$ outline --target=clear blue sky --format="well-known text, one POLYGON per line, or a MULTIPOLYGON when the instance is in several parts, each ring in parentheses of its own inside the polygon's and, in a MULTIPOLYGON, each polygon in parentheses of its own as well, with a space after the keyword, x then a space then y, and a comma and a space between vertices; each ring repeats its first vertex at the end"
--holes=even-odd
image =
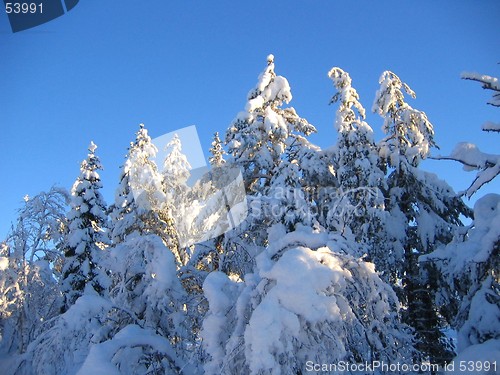
MULTIPOLYGON (((371 108, 379 77, 384 70, 393 70, 417 92, 417 99, 410 104, 427 113, 435 128, 437 141, 443 154, 448 154, 457 142, 467 140, 478 144, 483 151, 498 153, 500 136, 482 133, 479 126, 487 120, 500 122, 500 110, 486 105, 490 95, 476 83, 460 80, 459 75, 465 70, 500 76, 500 4, 499 0, 339 1, 330 0, 300 1, 196 1, 132 0, 92 1, 82 0, 71 12, 44 25, 19 33, 11 33, 6 14, 0 12, 0 238, 4 237, 25 194, 33 195, 56 184, 70 188, 79 172, 79 165, 91 140, 95 142, 105 170, 102 174, 107 202, 111 204, 118 181, 119 167, 140 122, 145 123, 153 138, 190 125, 196 125, 205 151, 209 148, 211 133, 224 132, 238 111, 243 109, 247 92, 253 87, 269 53, 275 54, 276 72, 288 78, 294 97, 292 104, 298 113, 316 126, 320 133, 311 139, 323 148, 335 143, 333 123, 335 108, 327 105, 334 89, 326 74, 331 67, 338 66, 349 72, 366 108, 371 108)), ((462 171, 458 164, 442 161, 425 163, 426 168, 437 172, 457 190, 466 188, 475 175, 462 171)), ((381 138, 381 119, 370 114, 367 120, 381 138)), ((500 189, 498 182, 479 194, 500 189)))

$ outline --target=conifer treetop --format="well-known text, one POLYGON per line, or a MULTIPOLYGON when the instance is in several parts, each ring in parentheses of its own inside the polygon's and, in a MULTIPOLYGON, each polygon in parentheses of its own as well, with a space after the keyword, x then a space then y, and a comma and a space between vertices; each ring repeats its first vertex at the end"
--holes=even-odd
POLYGON ((429 156, 431 147, 438 147, 434 141, 434 133, 433 126, 424 112, 413 108, 405 101, 405 93, 415 100, 416 96, 415 92, 395 74, 390 71, 384 71, 379 79, 380 87, 376 94, 373 106, 372 111, 384 118, 383 130, 387 136, 380 143, 380 153, 383 158, 386 158, 391 166, 397 169, 401 167, 402 163, 408 163, 413 166, 418 166, 421 160, 429 156))

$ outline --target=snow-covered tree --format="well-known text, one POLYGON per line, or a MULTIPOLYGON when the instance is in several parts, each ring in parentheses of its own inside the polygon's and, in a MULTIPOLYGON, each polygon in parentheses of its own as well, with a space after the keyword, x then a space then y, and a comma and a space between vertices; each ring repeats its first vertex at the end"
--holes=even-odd
MULTIPOLYGON (((267 241, 267 230, 272 221, 267 199, 273 178, 276 182, 276 173, 284 170, 284 163, 304 158, 297 156, 300 151, 303 157, 309 151, 313 149, 304 137, 317 130, 303 118, 299 116, 293 107, 283 107, 292 100, 291 90, 287 79, 276 74, 274 68, 274 55, 268 55, 267 66, 260 75, 256 86, 248 94, 245 110, 239 113, 226 132, 226 143, 230 157, 226 162, 241 169, 247 192, 248 217, 236 230, 226 234, 226 253, 234 255, 233 269, 242 271, 241 276, 252 269, 248 260, 253 258, 267 241)), ((312 152, 306 156, 311 158, 312 152)))
POLYGON ((211 155, 209 158, 209 162, 211 166, 215 167, 219 167, 225 163, 224 156, 225 152, 223 148, 222 142, 219 136, 219 134, 217 131, 214 135, 213 140, 211 144, 211 149, 210 147, 209 151, 211 155))
POLYGON ((355 363, 378 360, 388 363, 411 363, 413 350, 409 329, 398 319, 398 304, 392 288, 377 276, 373 265, 336 252, 335 245, 325 233, 315 233, 309 228, 303 227, 294 232, 277 236, 271 246, 257 257, 257 269, 242 281, 218 272, 210 274, 203 285, 211 308, 204 322, 202 334, 203 344, 209 356, 204 368, 206 374, 293 374, 302 373, 308 360, 314 363, 334 363, 344 361, 355 363))
POLYGON ((64 294, 66 308, 70 307, 89 287, 98 293, 103 293, 109 285, 105 270, 101 268, 100 264, 104 251, 109 244, 108 218, 106 214, 106 204, 100 190, 102 186, 99 172, 102 168, 100 161, 95 152, 97 146, 91 141, 87 158, 81 164, 80 173, 73 186, 71 193, 71 209, 68 215, 68 230, 66 235, 65 258, 62 273, 61 287, 64 294))
POLYGON ((192 217, 196 210, 191 209, 190 194, 190 190, 187 184, 190 174, 191 166, 188 161, 186 156, 182 152, 182 145, 180 139, 176 133, 171 141, 166 146, 168 153, 163 163, 162 178, 163 176, 163 190, 165 194, 165 200, 162 209, 162 216, 167 224, 167 230, 169 237, 168 244, 170 248, 174 253, 179 265, 186 265, 190 254, 186 251, 192 237, 191 230, 191 225, 194 218, 192 217))
POLYGON ((185 306, 188 301, 188 297, 177 275, 177 263, 172 252, 165 245, 161 238, 153 234, 141 235, 135 234, 111 250, 109 262, 113 269, 114 283, 110 291, 110 297, 113 307, 106 325, 115 344, 105 344, 118 347, 108 360, 123 369, 143 366, 150 371, 154 368, 163 369, 164 373, 180 373, 180 368, 188 366, 185 370, 190 373, 188 362, 197 346, 195 342, 185 306), (134 325, 146 330, 141 334, 153 337, 160 337, 168 342, 169 346, 163 346, 164 352, 155 347, 149 348, 146 342, 142 346, 133 344, 133 340, 119 344, 120 332, 130 325, 134 325), (136 352, 132 358, 127 358, 127 351, 136 352), (136 363, 132 363, 137 357, 142 359, 136 363))
POLYGON ((406 321, 415 329, 421 351, 435 363, 441 363, 449 359, 452 354, 440 329, 442 320, 433 303, 433 297, 435 286, 435 273, 430 266, 418 264, 418 256, 431 252, 439 246, 452 240, 455 228, 461 225, 460 214, 469 215, 469 211, 450 186, 435 175, 418 169, 420 161, 428 156, 431 147, 435 146, 433 127, 424 112, 415 109, 405 102, 404 92, 415 98, 415 93, 393 73, 385 71, 380 78, 380 88, 376 94, 373 110, 383 117, 386 136, 380 143, 380 155, 387 164, 390 173, 387 179, 388 188, 386 201, 387 209, 390 214, 388 225, 390 236, 387 240, 403 260, 401 268, 395 270, 395 279, 401 280, 403 288, 399 296, 406 308, 406 321))
POLYGON ((452 309, 451 313, 455 313, 453 325, 458 331, 458 351, 460 352, 472 345, 482 344, 491 339, 500 340, 500 328, 498 324, 500 317, 500 264, 499 260, 500 250, 500 194, 487 194, 476 202, 474 209, 474 221, 470 227, 462 229, 462 233, 452 242, 423 257, 422 261, 431 261, 436 264, 445 283, 446 287, 441 290, 441 298, 438 302, 446 305, 448 309, 458 302, 458 309, 452 309))
POLYGON ((429 154, 430 148, 435 146, 433 127, 424 112, 412 108, 405 100, 404 93, 408 94, 412 99, 416 97, 415 93, 407 84, 403 83, 397 75, 389 71, 385 71, 381 76, 379 81, 380 87, 376 94, 372 110, 384 118, 383 130, 387 136, 380 143, 380 155, 386 159, 390 167, 399 170, 409 165, 414 167, 418 166, 421 160, 426 158, 429 154))
POLYGON ((254 192, 260 191, 270 185, 271 173, 278 164, 286 146, 292 143, 300 134, 309 135, 317 130, 303 118, 299 117, 293 107, 282 108, 284 104, 288 104, 292 99, 290 86, 286 78, 276 75, 274 68, 274 55, 269 55, 267 59, 267 68, 260 74, 256 87, 249 92, 245 110, 239 113, 230 126, 226 133, 226 143, 234 162, 243 168, 243 175, 249 191, 254 192))
POLYGON ((62 374, 94 374, 100 371, 110 374, 166 373, 171 374, 189 373, 196 374, 197 363, 193 363, 197 346, 184 309, 187 296, 176 274, 176 263, 173 255, 158 236, 151 234, 140 235, 136 233, 129 236, 122 242, 108 249, 109 255, 104 261, 106 268, 111 269, 114 282, 106 298, 88 293, 79 298, 68 310, 48 323, 46 329, 32 341, 24 356, 17 359, 8 374, 24 375, 37 374, 57 375, 62 374))
POLYGON ((60 275, 62 248, 61 250, 63 236, 67 226, 66 213, 69 200, 69 194, 65 189, 57 187, 53 187, 47 192, 41 192, 33 197, 25 196, 23 207, 19 210, 19 214, 16 225, 12 227, 11 231, 7 238, 7 242, 10 244, 11 251, 16 258, 18 262, 24 261, 31 263, 37 260, 45 260, 49 262, 54 269, 54 275, 57 279, 60 275))
POLYGON ((171 141, 166 146, 168 153, 163 163, 163 168, 162 172, 164 185, 167 191, 172 194, 178 193, 185 188, 188 179, 190 175, 191 166, 188 161, 186 156, 182 152, 182 146, 181 141, 177 134, 175 134, 171 141))
MULTIPOLYGON (((126 236, 135 229, 134 225, 137 218, 135 214, 137 209, 130 183, 130 162, 128 155, 121 169, 119 187, 116 189, 114 202, 110 207, 110 211, 111 229, 110 233, 112 242, 116 244, 123 242, 126 236)), ((129 152, 135 143, 130 143, 129 152)))
MULTIPOLYGON (((5 241, 0 244, 0 272, 1 270, 0 279, 0 321, 4 323, 5 319, 9 317, 12 313, 16 309, 19 297, 22 292, 20 284, 18 282, 18 276, 15 268, 11 264, 10 250, 8 245, 5 241)), ((3 337, 4 324, 2 323, 0 334, 3 337)))
POLYGON ((364 121, 365 115, 365 109, 359 101, 359 97, 356 91, 352 86, 352 81, 348 73, 337 67, 330 70, 328 74, 332 80, 337 92, 332 98, 331 103, 339 102, 339 107, 336 114, 335 127, 338 133, 338 140, 333 149, 333 161, 338 182, 335 197, 329 202, 330 210, 327 216, 328 227, 343 234, 347 237, 352 237, 360 246, 361 251, 368 254, 370 258, 377 266, 377 270, 389 277, 387 270, 395 268, 397 261, 393 249, 387 245, 387 229, 385 225, 387 218, 384 202, 385 174, 381 167, 381 163, 373 136, 373 129, 364 121))
POLYGON ((135 141, 130 145, 128 154, 121 170, 119 186, 115 194, 115 201, 110 214, 112 221, 112 239, 114 243, 122 242, 130 234, 136 232, 141 234, 154 233, 164 238, 166 224, 159 217, 159 210, 165 199, 162 187, 162 177, 154 161, 158 150, 152 141, 144 124, 140 124, 135 141))
POLYGON ((76 374, 89 352, 91 346, 104 340, 107 336, 107 332, 104 328, 105 319, 112 306, 109 300, 97 295, 86 294, 81 297, 65 312, 47 322, 45 328, 30 344, 25 354, 13 359, 6 373, 8 375, 20 375, 43 374, 49 375, 68 374, 76 374))
POLYGON ((24 352, 31 341, 42 329, 45 321, 49 320, 58 313, 61 306, 62 300, 56 279, 60 277, 62 252, 63 235, 66 227, 66 220, 65 216, 68 194, 64 189, 53 187, 47 192, 42 192, 33 197, 25 197, 23 206, 19 211, 17 222, 5 241, 0 246, 1 271, 0 282, 0 335, 2 339, 0 345, 0 351, 11 355, 24 352))
MULTIPOLYGON (((217 193, 216 187, 225 187, 219 184, 224 178, 226 172, 224 156, 226 153, 223 147, 223 143, 219 136, 219 132, 215 132, 213 138, 209 151, 211 155, 208 159, 212 169, 207 175, 208 179, 201 178, 200 184, 195 185, 193 189, 199 197, 203 198, 217 193)), ((221 234, 214 239, 195 247, 192 258, 190 260, 191 268, 201 270, 211 271, 219 269, 222 266, 220 262, 220 257, 223 251, 224 234, 221 234)), ((205 220, 211 216, 222 218, 222 211, 227 211, 226 197, 221 194, 217 204, 212 205, 212 207, 204 210, 202 219, 205 220)), ((202 276, 197 284, 201 286, 205 276, 202 276)))

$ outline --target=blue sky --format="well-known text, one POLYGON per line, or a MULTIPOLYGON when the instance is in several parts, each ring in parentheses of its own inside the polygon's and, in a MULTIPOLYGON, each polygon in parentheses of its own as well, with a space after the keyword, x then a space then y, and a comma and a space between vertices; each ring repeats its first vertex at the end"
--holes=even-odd
MULTIPOLYGON (((326 75, 331 67, 338 66, 349 72, 366 108, 370 110, 381 72, 391 69, 416 91, 418 97, 411 104, 427 113, 434 126, 440 150, 433 153, 448 154, 456 143, 465 140, 476 143, 484 152, 499 153, 499 135, 481 133, 480 127, 486 120, 500 121, 500 110, 486 105, 490 95, 477 84, 459 79, 461 71, 475 71, 500 77, 500 30, 498 23, 500 4, 499 0, 339 1, 330 0, 300 1, 171 1, 150 0, 143 2, 127 0, 99 1, 82 0, 71 12, 40 27, 12 34, 5 12, 0 13, 0 177, 0 238, 4 237, 25 194, 33 195, 56 184, 70 188, 79 172, 79 165, 91 140, 95 142, 105 170, 102 175, 106 200, 111 204, 118 181, 119 167, 139 125, 143 121, 153 138, 190 125, 196 125, 206 153, 213 131, 224 132, 233 118, 244 106, 247 92, 253 87, 269 53, 275 54, 276 72, 289 79, 294 97, 291 105, 319 129, 312 141, 326 148, 335 142, 333 123, 335 107, 327 105, 335 90, 326 75)), ((458 163, 443 162, 425 162, 424 167, 436 172, 457 190, 466 188, 475 175, 462 171, 458 163)), ((380 139, 382 119, 370 114, 368 120, 380 139)), ((500 191, 498 182, 480 192, 500 191)))

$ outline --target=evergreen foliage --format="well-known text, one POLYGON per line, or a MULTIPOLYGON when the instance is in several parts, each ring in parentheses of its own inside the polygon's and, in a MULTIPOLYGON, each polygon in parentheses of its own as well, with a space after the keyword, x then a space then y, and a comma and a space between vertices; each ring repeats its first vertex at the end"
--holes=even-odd
POLYGON ((68 215, 68 230, 66 234, 64 253, 65 258, 62 273, 62 283, 61 287, 65 297, 65 308, 71 306, 84 292, 86 288, 91 288, 96 292, 100 294, 104 293, 109 285, 105 272, 101 266, 102 252, 109 246, 108 227, 108 218, 106 214, 106 205, 100 191, 102 185, 98 171, 103 169, 98 158, 95 153, 97 146, 91 141, 87 158, 81 163, 80 174, 73 186, 71 193, 71 209, 68 215))

